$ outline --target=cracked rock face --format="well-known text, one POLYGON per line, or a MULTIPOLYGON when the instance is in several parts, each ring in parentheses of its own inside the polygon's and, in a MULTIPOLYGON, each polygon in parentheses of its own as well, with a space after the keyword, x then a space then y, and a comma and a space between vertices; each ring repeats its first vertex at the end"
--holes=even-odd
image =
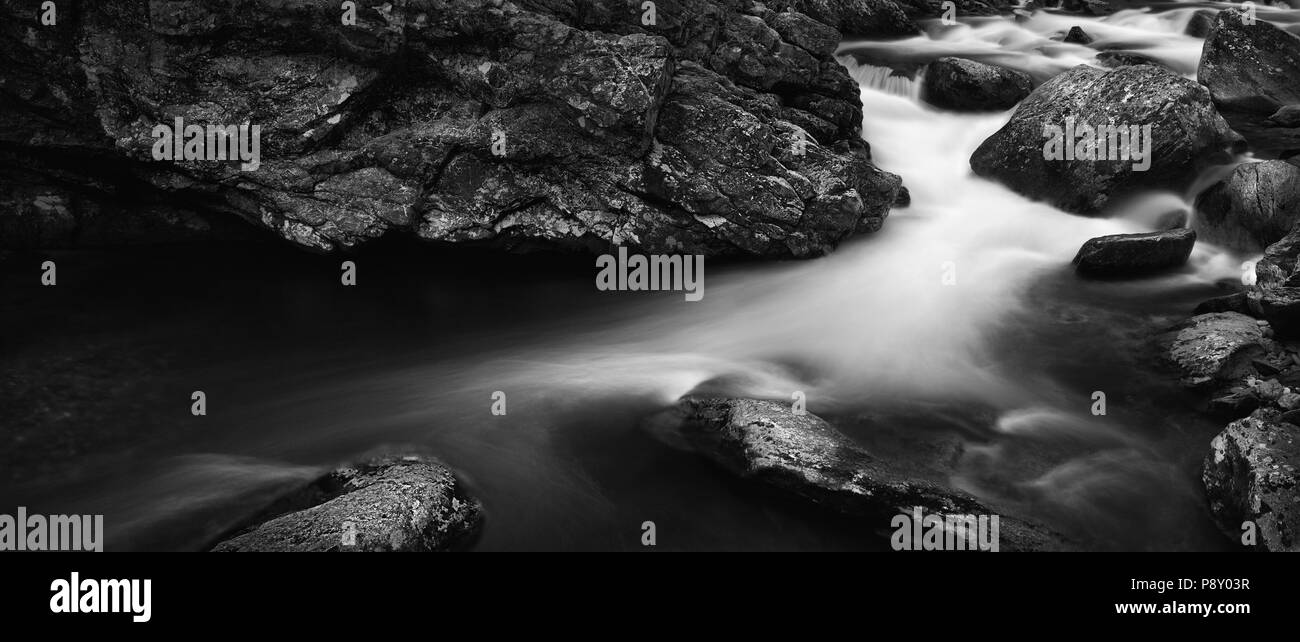
POLYGON ((482 509, 477 500, 470 497, 452 472, 437 462, 418 456, 377 458, 361 465, 337 469, 266 510, 269 519, 254 519, 255 525, 213 547, 214 552, 283 551, 325 552, 341 551, 438 551, 451 549, 473 538, 482 522, 482 509))
POLYGON ((1277 420, 1276 412, 1261 412, 1229 424, 1213 441, 1204 462, 1202 476, 1212 513, 1220 528, 1234 541, 1241 541, 1246 532, 1242 523, 1249 521, 1254 524, 1254 542, 1242 542, 1257 549, 1273 551, 1300 551, 1300 427, 1277 420))
POLYGON ((338 7, 305 1, 121 0, 62 8, 57 27, 41 28, 10 2, 0 7, 0 49, 15 72, 0 88, 0 201, 0 243, 11 248, 130 241, 130 234, 100 219, 128 220, 184 238, 203 238, 218 220, 244 219, 304 247, 327 250, 351 247, 382 236, 405 236, 442 243, 596 251, 617 243, 650 252, 682 252, 724 256, 801 257, 820 255, 851 234, 878 229, 901 188, 898 177, 875 168, 860 134, 861 110, 857 87, 831 56, 840 33, 799 11, 779 12, 742 0, 660 0, 652 17, 633 0, 410 0, 357 6, 356 25, 344 25, 338 7), (260 125, 260 168, 244 170, 237 161, 155 161, 153 127, 179 119, 188 125, 260 125), (159 217, 160 204, 185 214, 159 217))

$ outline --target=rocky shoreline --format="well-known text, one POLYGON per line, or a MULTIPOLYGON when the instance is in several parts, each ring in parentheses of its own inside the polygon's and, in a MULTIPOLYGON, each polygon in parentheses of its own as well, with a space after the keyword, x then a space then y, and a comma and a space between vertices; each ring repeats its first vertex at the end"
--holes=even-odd
MULTIPOLYGON (((1242 251, 1264 251, 1259 262, 1245 265, 1241 287, 1234 293, 1201 303, 1195 315, 1163 337, 1169 360, 1176 366, 1185 385, 1206 395, 1208 411, 1233 420, 1213 441, 1204 461, 1202 476, 1210 512, 1226 537, 1246 548, 1274 551, 1300 551, 1300 342, 1300 292, 1292 281, 1300 254, 1300 204, 1296 191, 1300 183, 1300 156, 1243 164, 1197 197, 1198 233, 1207 240, 1242 251)), ((1221 108, 1254 111, 1260 114, 1286 114, 1300 97, 1300 40, 1262 20, 1249 24, 1237 9, 1219 12, 1209 27, 1199 76, 1221 108)))
MULTIPOLYGON (((903 179, 876 165, 861 134, 862 108, 857 85, 833 56, 844 36, 903 37, 921 32, 915 20, 939 15, 938 3, 888 0, 662 0, 649 20, 638 3, 477 0, 414 0, 360 9, 354 26, 322 7, 257 0, 234 9, 193 0, 144 0, 71 9, 63 29, 30 33, 4 6, 0 49, 18 72, 0 90, 8 108, 0 116, 0 249, 56 248, 264 235, 313 251, 345 251, 383 237, 522 251, 600 252, 615 244, 641 251, 775 259, 820 257, 853 235, 879 231, 891 208, 907 203, 903 179), (256 171, 228 162, 161 163, 151 160, 153 127, 174 122, 263 123, 265 155, 256 171)), ((1198 83, 1139 55, 1098 51, 1098 67, 1083 65, 1047 79, 977 61, 947 56, 927 64, 923 101, 951 112, 1017 110, 969 159, 973 173, 1080 216, 1103 216, 1118 200, 1145 189, 1186 192, 1209 169, 1244 151, 1277 152, 1273 129, 1234 130, 1236 122, 1267 122, 1278 132, 1300 126, 1300 39, 1233 9, 1199 15, 1188 28, 1206 36, 1198 83), (1123 158, 1049 158, 1042 152, 1044 132, 1057 125, 1074 151, 1074 124, 1153 124, 1136 130, 1123 158)), ((1283 149, 1278 158, 1240 165, 1197 197, 1193 227, 1181 211, 1158 230, 1090 239, 1073 260, 1080 277, 1123 279, 1180 269, 1199 240, 1263 254, 1234 293, 1208 301, 1158 340, 1182 381, 1230 424, 1209 444, 1201 474, 1210 513, 1227 537, 1250 548, 1300 551, 1300 157, 1283 149)), ((756 487, 858 521, 885 540, 891 519, 920 508, 938 514, 1001 514, 972 495, 895 470, 821 418, 774 400, 687 396, 645 421, 649 432, 756 487)), ((295 550, 438 551, 471 547, 485 512, 450 467, 420 454, 369 459, 335 470, 256 512, 210 548, 215 551, 295 550)), ((1005 513, 1002 528, 1004 550, 1064 550, 1081 546, 1048 527, 1005 513)), ((971 15, 1010 13, 1009 3, 966 1, 956 5, 971 15)), ((1103 1, 1066 2, 1063 10, 1095 16, 1111 10, 1103 1)), ((1076 26, 1060 39, 1086 46, 1092 38, 1076 26)))

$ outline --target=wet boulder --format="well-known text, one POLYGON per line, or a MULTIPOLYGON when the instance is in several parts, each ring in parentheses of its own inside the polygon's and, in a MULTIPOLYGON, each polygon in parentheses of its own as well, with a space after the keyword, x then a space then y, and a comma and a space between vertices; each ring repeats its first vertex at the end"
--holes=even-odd
POLYGON ((453 549, 471 542, 482 522, 482 509, 451 470, 434 460, 419 456, 377 458, 356 466, 337 469, 279 500, 251 520, 250 524, 212 548, 216 552, 283 551, 318 552, 341 551, 437 551, 453 549))
POLYGON ((927 66, 921 88, 921 99, 938 108, 954 111, 1002 111, 1010 108, 1023 99, 1032 91, 1032 78, 1024 72, 961 58, 945 57, 932 62, 927 66))
POLYGON ((1087 276, 1106 277, 1138 276, 1176 268, 1185 264, 1195 244, 1197 234, 1192 230, 1185 228, 1144 233, 1111 235, 1091 239, 1083 245, 1073 261, 1079 274, 1087 276))
POLYGON ((1226 150, 1240 145, 1241 140, 1216 111, 1205 88, 1165 68, 1148 65, 1130 66, 1108 71, 1082 65, 1046 81, 1021 102, 1007 124, 983 142, 969 160, 975 174, 995 180, 1028 197, 1043 200, 1073 213, 1097 214, 1116 196, 1148 189, 1186 189, 1204 166, 1229 160, 1226 150))
POLYGON ((1193 316, 1163 336, 1167 358, 1180 370, 1183 385, 1198 387, 1231 381, 1253 371, 1253 361, 1267 354, 1263 330, 1253 317, 1234 312, 1219 312, 1193 316))
POLYGON ((1300 427, 1282 419, 1276 411, 1262 411, 1233 422, 1214 438, 1202 468, 1202 479, 1212 515, 1220 529, 1234 542, 1269 551, 1300 551, 1300 427))
POLYGON ((1241 164, 1227 177, 1205 190, 1196 200, 1198 214, 1196 228, 1203 240, 1235 249, 1258 252, 1286 236, 1300 219, 1300 168, 1285 161, 1274 160, 1241 164))
MULTIPOLYGON (((862 521, 878 531, 887 532, 895 515, 910 515, 918 507, 926 512, 947 515, 990 515, 998 512, 966 493, 914 478, 891 469, 888 463, 872 456, 824 420, 808 412, 796 413, 789 404, 763 400, 691 396, 647 421, 647 429, 658 438, 675 447, 700 454, 743 479, 783 496, 862 521)), ((1038 525, 1001 514, 1000 550, 1051 550, 1068 547, 1064 538, 1038 525)))
POLYGON ((1267 21, 1254 18, 1254 14, 1234 8, 1219 12, 1204 44, 1197 74, 1199 82, 1208 87, 1216 103, 1224 108, 1270 113, 1285 105, 1300 103, 1300 39, 1267 21))
POLYGON ((1073 26, 1063 38, 1063 42, 1075 44, 1087 45, 1093 42, 1093 37, 1088 34, 1079 26, 1073 26))

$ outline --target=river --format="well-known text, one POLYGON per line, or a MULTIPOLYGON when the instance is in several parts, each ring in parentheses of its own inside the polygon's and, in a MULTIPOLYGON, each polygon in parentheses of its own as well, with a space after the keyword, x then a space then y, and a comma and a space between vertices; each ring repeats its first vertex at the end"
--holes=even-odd
MULTIPOLYGON (((971 175, 968 158, 1011 114, 964 115, 937 111, 918 102, 918 84, 856 62, 852 53, 881 49, 880 43, 845 42, 841 57, 861 86, 865 135, 878 165, 903 177, 912 205, 892 211, 881 232, 849 240, 830 256, 810 261, 706 265, 704 301, 685 302, 680 293, 599 292, 589 257, 506 257, 474 252, 438 253, 387 243, 358 254, 358 286, 340 286, 338 259, 242 245, 50 253, 59 262, 60 287, 42 289, 28 273, 2 277, 11 308, 0 320, 11 377, 37 380, 22 412, 59 421, 16 431, 32 455, 18 458, 0 501, 50 513, 104 513, 109 549, 198 549, 267 498, 328 468, 382 448, 426 448, 462 473, 488 514, 477 550, 640 549, 640 523, 655 520, 661 549, 824 550, 880 548, 878 538, 858 526, 765 495, 692 455, 668 448, 639 426, 640 420, 692 390, 789 400, 801 391, 811 411, 829 419, 869 450, 916 474, 969 491, 1008 512, 1041 521, 1095 549, 1212 550, 1228 546, 1210 521, 1199 482, 1200 462, 1221 423, 1207 418, 1160 361, 1153 337, 1241 277, 1244 257, 1199 243, 1186 269, 1162 276, 1122 282, 1079 280, 1069 264, 1082 242, 1098 235, 1149 230, 1169 212, 1190 212, 1189 194, 1153 193, 1134 199, 1113 219, 1072 216, 971 175), (194 389, 207 394, 207 415, 189 415, 194 389), (34 407, 47 398, 66 405, 61 417, 34 407), (506 394, 506 415, 490 413, 495 391, 506 394), (1106 414, 1094 415, 1096 392, 1105 394, 1106 414)), ((887 45, 889 52, 922 60, 957 54, 997 62, 1043 77, 1092 59, 1088 48, 1050 40, 1076 24, 1106 43, 1130 43, 1192 78, 1201 41, 1181 34, 1192 12, 1199 3, 1157 13, 1134 8, 1103 19, 1038 13, 1033 19, 990 18, 952 27, 929 23, 927 35, 887 45)))

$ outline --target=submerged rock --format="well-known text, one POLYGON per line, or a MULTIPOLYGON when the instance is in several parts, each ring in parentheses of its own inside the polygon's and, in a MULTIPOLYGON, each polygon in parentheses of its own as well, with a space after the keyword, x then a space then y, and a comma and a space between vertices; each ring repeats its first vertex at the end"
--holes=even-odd
POLYGON ((1203 240, 1241 250, 1260 251, 1285 237, 1300 220, 1300 168, 1285 161, 1275 160, 1240 164, 1229 176, 1210 187, 1197 198, 1196 204, 1199 214, 1196 227, 1203 240))
POLYGON ((373 460, 358 466, 335 470, 269 508, 253 525, 212 547, 215 552, 279 551, 327 552, 332 551, 439 551, 451 549, 467 542, 476 534, 482 520, 482 510, 478 501, 468 495, 454 473, 436 461, 416 456, 373 460))
MULTIPOLYGON (((850 517, 863 519, 874 528, 886 532, 894 515, 910 515, 915 507, 946 515, 990 515, 997 512, 966 493, 901 475, 854 444, 852 440, 812 413, 795 414, 787 403, 749 399, 686 397, 671 409, 649 420, 650 431, 673 446, 702 454, 740 477, 780 493, 850 517)), ((1003 515, 999 518, 1002 550, 1048 550, 1066 547, 1061 537, 1039 526, 1003 515)))
POLYGON ((96 240, 132 241, 133 228, 120 230, 107 222, 121 210, 153 217, 156 209, 135 205, 164 202, 187 215, 161 229, 180 238, 203 237, 206 222, 239 219, 306 248, 325 251, 353 247, 381 237, 411 237, 437 243, 603 253, 613 243, 646 252, 769 257, 806 257, 824 254, 849 235, 878 229, 897 196, 900 179, 875 167, 862 138, 859 88, 832 56, 841 28, 883 26, 885 16, 916 33, 915 25, 890 0, 776 2, 772 8, 729 0, 661 0, 653 24, 644 24, 639 6, 594 1, 461 0, 358 4, 356 25, 343 25, 336 5, 258 0, 237 3, 135 2, 87 3, 60 29, 28 30, 29 18, 11 3, 0 4, 0 52, 13 64, 2 91, 11 103, 0 115, 0 185, 58 185, 66 216, 34 194, 21 212, 0 211, 0 245, 75 245, 96 229, 96 240), (215 160, 155 161, 153 129, 178 119, 191 126, 252 124, 260 128, 260 167, 215 160), (803 6, 836 23, 832 26, 791 8, 803 6))
POLYGON ((1025 196, 1046 201, 1065 210, 1083 214, 1096 214, 1118 195, 1156 188, 1181 190, 1189 186, 1202 167, 1229 160, 1225 150, 1242 142, 1216 111, 1205 88, 1163 67, 1140 65, 1108 71, 1082 65, 1057 76, 1036 88, 1018 107, 1008 123, 982 143, 970 158, 971 167, 978 175, 998 180, 1025 196), (1125 154, 1117 131, 1098 137, 1096 127, 1123 127, 1130 135, 1130 150, 1125 154), (1073 154, 1065 155, 1066 146, 1073 146, 1073 154))
POLYGON ((1137 276, 1174 268, 1185 264, 1195 244, 1196 234, 1192 229, 1178 229, 1143 233, 1111 235, 1091 239, 1083 245, 1073 261, 1081 275, 1110 277, 1127 276, 1137 276))
POLYGON ((1248 13, 1232 8, 1220 11, 1204 43, 1197 76, 1199 81, 1208 87, 1216 103, 1221 106, 1252 111, 1272 112, 1285 105, 1300 103, 1300 39, 1262 19, 1248 20, 1248 13))
POLYGON ((1271 551, 1300 551, 1300 427, 1281 419, 1279 413, 1264 411, 1231 423, 1211 441, 1211 450, 1204 460, 1202 478, 1212 514, 1220 529, 1234 542, 1241 543, 1244 535, 1254 534, 1253 548, 1271 551), (1247 521, 1252 522, 1253 528, 1246 525, 1247 521))
POLYGON ((999 111, 1009 109, 1029 95, 1033 88, 1031 76, 1023 72, 965 59, 952 57, 945 57, 932 62, 927 67, 921 89, 921 98, 933 106, 954 111, 999 111))
POLYGON ((1264 332, 1254 318, 1235 312, 1220 312, 1194 316, 1166 335, 1163 340, 1167 343, 1167 356, 1180 370, 1184 385, 1195 387, 1230 381, 1253 371, 1252 361, 1266 354, 1264 332))

